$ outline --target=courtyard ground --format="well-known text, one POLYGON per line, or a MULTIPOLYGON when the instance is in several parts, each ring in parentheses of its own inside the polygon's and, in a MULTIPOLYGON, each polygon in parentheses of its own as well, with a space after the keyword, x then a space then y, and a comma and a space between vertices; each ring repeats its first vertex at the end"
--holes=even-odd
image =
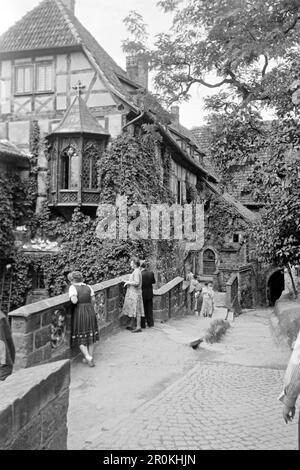
POLYGON ((202 344, 198 350, 193 350, 187 343, 189 338, 201 337, 209 325, 209 320, 195 317, 187 317, 162 324, 136 335, 123 331, 101 342, 96 352, 97 366, 94 370, 77 361, 73 363, 69 415, 69 449, 156 449, 177 450, 192 449, 296 449, 297 443, 296 422, 288 426, 283 421, 281 414, 281 405, 277 398, 282 388, 283 373, 290 355, 289 349, 278 344, 272 334, 269 320, 272 310, 266 309, 246 312, 234 321, 221 343, 212 345, 202 344))

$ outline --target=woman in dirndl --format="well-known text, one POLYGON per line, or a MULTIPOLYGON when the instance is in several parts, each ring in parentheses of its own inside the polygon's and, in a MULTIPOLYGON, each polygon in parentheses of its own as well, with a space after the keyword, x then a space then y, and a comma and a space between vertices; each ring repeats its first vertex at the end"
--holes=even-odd
POLYGON ((138 333, 142 332, 141 323, 141 318, 145 316, 144 312, 142 292, 142 274, 140 268, 140 262, 138 258, 133 258, 130 265, 133 270, 132 274, 130 276, 129 280, 125 282, 124 286, 127 287, 127 290, 122 311, 121 316, 128 316, 131 320, 129 328, 133 333, 138 333), (136 321, 136 328, 134 329, 135 319, 136 321))
POLYGON ((73 272, 67 276, 71 284, 69 291, 69 296, 71 301, 75 306, 72 331, 72 346, 79 346, 80 349, 84 357, 82 361, 91 367, 95 367, 94 356, 94 346, 97 341, 99 341, 99 332, 97 318, 94 307, 95 303, 95 294, 91 286, 84 283, 82 274, 79 272, 73 272))

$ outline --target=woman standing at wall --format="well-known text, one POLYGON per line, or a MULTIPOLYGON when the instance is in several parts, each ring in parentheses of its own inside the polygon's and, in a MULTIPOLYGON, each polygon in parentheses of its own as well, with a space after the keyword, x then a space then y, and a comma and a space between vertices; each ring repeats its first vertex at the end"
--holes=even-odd
POLYGON ((127 290, 121 316, 128 316, 131 320, 131 324, 128 328, 132 330, 132 333, 138 333, 142 332, 141 323, 141 318, 144 317, 144 312, 142 292, 142 274, 140 268, 140 262, 138 258, 133 258, 130 265, 133 270, 132 274, 130 276, 129 280, 125 282, 124 286, 127 287, 127 290), (134 330, 134 325, 136 319, 136 327, 134 330))
POLYGON ((67 276, 72 285, 69 290, 69 296, 71 301, 75 306, 72 333, 72 346, 79 346, 80 349, 84 357, 83 362, 87 363, 90 367, 95 367, 94 356, 94 346, 97 341, 99 341, 99 333, 96 313, 94 309, 95 301, 95 294, 91 286, 86 285, 83 281, 83 275, 79 272, 73 272, 67 276))

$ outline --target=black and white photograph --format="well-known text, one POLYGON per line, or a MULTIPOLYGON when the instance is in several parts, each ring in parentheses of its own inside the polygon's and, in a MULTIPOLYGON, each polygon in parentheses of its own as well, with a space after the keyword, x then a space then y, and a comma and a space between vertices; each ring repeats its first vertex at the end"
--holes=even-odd
POLYGON ((300 415, 297 401, 300 387, 300 0, 0 0, 0 451, 56 451, 86 451, 85 464, 93 465, 88 456, 97 455, 97 465, 118 465, 128 468, 150 465, 183 468, 204 465, 200 451, 300 450, 300 415))

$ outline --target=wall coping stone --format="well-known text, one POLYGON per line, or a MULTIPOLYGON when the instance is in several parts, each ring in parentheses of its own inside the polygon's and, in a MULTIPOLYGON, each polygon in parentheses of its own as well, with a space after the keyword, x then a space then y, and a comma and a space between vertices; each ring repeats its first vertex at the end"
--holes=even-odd
POLYGON ((0 414, 4 411, 16 401, 23 398, 30 390, 39 385, 44 381, 48 379, 51 375, 68 368, 70 372, 70 360, 65 360, 57 362, 49 363, 27 369, 21 369, 15 372, 3 382, 0 382, 0 392, 1 396, 0 407, 0 414))
POLYGON ((181 277, 176 277, 176 278, 164 285, 160 288, 156 290, 154 290, 154 295, 156 296, 163 295, 167 293, 177 286, 184 282, 184 279, 181 277))
MULTIPOLYGON (((26 305, 9 313, 9 317, 23 317, 28 318, 33 315, 41 313, 52 308, 65 306, 69 305, 70 302, 68 294, 64 294, 59 296, 53 297, 31 304, 26 305)), ((96 294, 103 290, 116 286, 128 279, 128 275, 124 275, 117 278, 100 283, 93 286, 93 288, 96 294)))
POLYGON ((233 273, 228 281, 227 280, 226 286, 231 286, 237 277, 237 275, 235 272, 234 275, 233 273))

